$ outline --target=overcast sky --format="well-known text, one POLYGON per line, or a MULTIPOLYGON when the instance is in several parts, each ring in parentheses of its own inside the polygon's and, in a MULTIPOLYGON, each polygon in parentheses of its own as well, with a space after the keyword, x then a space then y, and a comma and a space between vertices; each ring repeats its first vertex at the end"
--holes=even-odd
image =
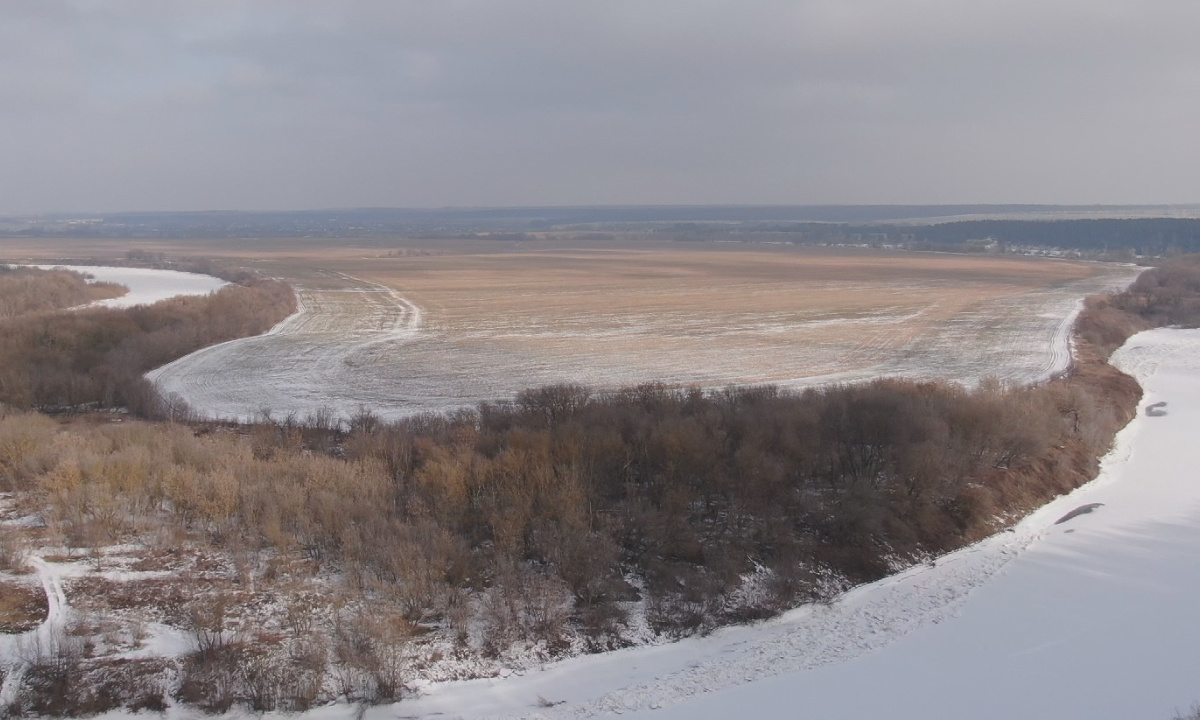
POLYGON ((378 206, 717 203, 771 204, 1025 202, 1064 203, 1200 203, 1200 2, 1193 0, 603 0, 1 0, 0 5, 0 211, 279 209, 378 206))

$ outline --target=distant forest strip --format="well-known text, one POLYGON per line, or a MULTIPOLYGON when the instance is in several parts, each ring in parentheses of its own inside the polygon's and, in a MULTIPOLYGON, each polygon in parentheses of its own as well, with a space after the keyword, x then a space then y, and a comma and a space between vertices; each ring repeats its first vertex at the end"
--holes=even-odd
POLYGON ((655 230, 659 236, 681 241, 731 241, 831 245, 845 244, 902 247, 906 249, 963 252, 1028 248, 1053 248, 1077 251, 1091 255, 1166 257, 1200 252, 1200 219, 1153 218, 1147 219, 1023 220, 974 220, 921 225, 817 223, 752 223, 740 226, 675 223, 655 230))
POLYGON ((44 270, 38 268, 0 264, 0 321, 26 314, 64 309, 84 305, 92 302, 119 297, 127 293, 129 289, 119 284, 106 282, 89 282, 85 274, 64 270, 44 270))
POLYGON ((25 313, 0 319, 0 402, 20 409, 65 410, 88 408, 127 408, 145 417, 158 417, 165 409, 144 376, 146 372, 208 345, 262 333, 296 310, 294 294, 284 282, 250 278, 205 297, 179 297, 149 305, 125 309, 91 308, 68 313, 25 313))
MULTIPOLYGON (((631 643, 635 604, 659 636, 678 636, 772 615, 803 602, 827 600, 853 584, 874 580, 992 534, 1050 499, 1090 481, 1116 433, 1134 414, 1141 392, 1135 381, 1106 364, 1109 351, 1138 329, 1165 324, 1200 325, 1200 260, 1193 256, 1147 271, 1127 293, 1089 300, 1078 325, 1079 354, 1072 371, 1042 384, 1014 388, 990 381, 973 391, 954 384, 891 379, 789 392, 771 386, 707 391, 646 385, 600 396, 579 385, 530 389, 511 402, 484 404, 473 411, 384 423, 365 410, 345 423, 327 417, 269 420, 248 427, 172 423, 72 424, 70 438, 47 418, 16 412, 0 418, 0 487, 40 514, 58 543, 83 550, 142 543, 176 559, 202 547, 206 563, 179 574, 179 587, 161 590, 162 618, 195 633, 195 651, 170 667, 151 665, 144 672, 173 675, 175 699, 217 711, 239 702, 258 710, 301 709, 334 699, 370 702, 399 698, 416 667, 433 666, 445 646, 423 644, 441 637, 460 657, 501 658, 511 646, 536 647, 546 658, 631 643), (235 626, 238 639, 214 644, 235 626), (263 607, 276 607, 280 617, 263 618, 263 607)), ((43 672, 76 672, 73 688, 106 660, 74 658, 43 672)), ((15 713, 47 713, 33 683, 15 713)), ((113 690, 104 702, 119 704, 142 697, 113 690)), ((140 678, 128 685, 140 692, 157 685, 140 678)), ((130 366, 147 367, 151 360, 130 354, 130 366)))
POLYGON ((730 224, 726 223, 676 222, 647 227, 634 223, 615 227, 594 226, 585 231, 531 232, 527 231, 438 233, 422 233, 422 239, 467 238, 496 241, 583 240, 594 242, 662 240, 685 242, 734 242, 805 245, 852 245, 885 246, 920 251, 971 252, 1019 251, 1029 249, 1057 249, 1077 252, 1085 256, 1115 259, 1142 257, 1170 257, 1200 252, 1200 220, 1172 218, 1135 219, 1031 220, 982 220, 947 222, 927 225, 911 224, 862 224, 806 222, 730 224))
POLYGON ((1200 219, 1155 218, 1151 219, 1097 219, 1042 221, 1026 220, 985 220, 953 222, 917 227, 887 226, 876 228, 857 227, 856 232, 881 234, 890 240, 937 245, 960 245, 974 241, 990 240, 1003 245, 1050 247, 1083 250, 1107 250, 1111 252, 1127 249, 1144 256, 1164 256, 1200 252, 1200 219))
MULTIPOLYGON (((923 250, 979 249, 991 241, 1002 247, 1062 248, 1081 252, 1162 256, 1200 252, 1200 219, 1185 218, 1001 219, 928 222, 922 219, 1014 213, 1153 213, 1155 208, 1069 207, 1031 205, 983 206, 918 206, 736 207, 730 206, 443 209, 435 210, 373 209, 298 212, 120 213, 73 223, 67 218, 27 218, 25 223, 0 228, 0 237, 98 237, 102 238, 225 239, 257 238, 267 244, 270 238, 355 238, 385 247, 399 237, 431 239, 476 238, 502 241, 589 237, 592 241, 653 239, 784 242, 802 244, 885 244, 923 250)), ((1163 214, 1179 210, 1161 206, 1163 214)))

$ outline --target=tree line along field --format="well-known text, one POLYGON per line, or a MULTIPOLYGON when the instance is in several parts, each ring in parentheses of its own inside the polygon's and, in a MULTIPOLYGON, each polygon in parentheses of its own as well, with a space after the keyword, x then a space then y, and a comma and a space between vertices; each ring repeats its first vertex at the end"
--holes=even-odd
POLYGON ((345 417, 363 405, 389 418, 470 406, 484 400, 510 398, 528 386, 576 382, 603 390, 650 381, 707 387, 761 383, 798 386, 887 375, 975 382, 987 375, 1029 383, 1066 368, 1068 323, 1080 297, 1125 286, 1138 272, 1126 266, 991 257, 688 244, 472 241, 436 243, 382 251, 378 248, 308 249, 292 246, 257 256, 255 267, 288 279, 296 287, 308 317, 269 337, 246 340, 187 360, 153 374, 154 381, 207 416, 248 419, 263 411, 304 416, 323 408, 345 417))

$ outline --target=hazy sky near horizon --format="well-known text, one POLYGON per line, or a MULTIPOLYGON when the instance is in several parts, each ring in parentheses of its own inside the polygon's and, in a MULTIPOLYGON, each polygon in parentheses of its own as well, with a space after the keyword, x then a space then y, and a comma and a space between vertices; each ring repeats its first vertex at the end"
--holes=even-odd
POLYGON ((587 3, 533 0, 3 0, 0 11, 0 212, 323 208, 327 207, 568 204, 1133 203, 1200 203, 1200 42, 1200 1, 1180 0, 616 0, 587 3))

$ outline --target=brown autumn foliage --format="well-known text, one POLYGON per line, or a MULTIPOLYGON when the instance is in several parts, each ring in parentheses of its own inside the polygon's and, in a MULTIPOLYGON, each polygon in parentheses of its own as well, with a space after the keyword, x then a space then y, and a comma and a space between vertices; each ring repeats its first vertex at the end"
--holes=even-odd
POLYGON ((44 270, 36 268, 0 264, 0 321, 23 315, 64 309, 123 295, 129 290, 119 284, 104 282, 88 283, 84 274, 65 270, 44 270))

